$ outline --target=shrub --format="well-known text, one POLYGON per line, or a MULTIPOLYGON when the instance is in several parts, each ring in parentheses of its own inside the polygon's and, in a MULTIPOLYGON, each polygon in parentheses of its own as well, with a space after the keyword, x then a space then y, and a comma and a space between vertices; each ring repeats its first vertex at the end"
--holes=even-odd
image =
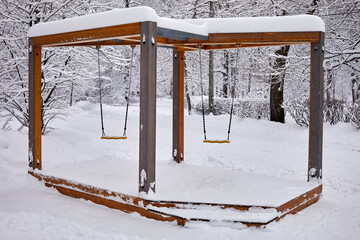
POLYGON ((285 110, 289 113, 298 125, 307 127, 308 125, 309 127, 309 99, 295 99, 293 100, 287 101, 283 103, 283 106, 285 110))
POLYGON ((324 120, 325 122, 329 122, 332 125, 334 125, 338 123, 339 122, 346 122, 346 111, 347 105, 346 107, 346 102, 342 100, 331 100, 333 101, 328 101, 324 103, 324 120))
MULTIPOLYGON (((265 119, 269 119, 269 114, 270 108, 268 99, 234 99, 233 114, 242 118, 265 119)), ((226 114, 230 114, 231 104, 232 98, 214 98, 214 110, 213 114, 215 115, 226 114)), ((202 112, 201 99, 194 99, 194 109, 199 112, 202 112)), ((204 98, 204 103, 205 113, 207 114, 209 113, 208 104, 208 100, 204 98)))
POLYGON ((352 124, 356 127, 360 129, 360 103, 357 103, 350 106, 348 112, 349 118, 352 124))

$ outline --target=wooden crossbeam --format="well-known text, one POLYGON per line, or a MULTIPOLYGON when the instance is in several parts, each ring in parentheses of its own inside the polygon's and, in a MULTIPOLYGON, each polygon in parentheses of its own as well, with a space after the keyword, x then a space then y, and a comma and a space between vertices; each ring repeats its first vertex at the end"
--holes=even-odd
POLYGON ((41 36, 37 37, 33 37, 33 43, 36 47, 36 45, 44 45, 48 46, 63 45, 79 43, 86 43, 94 41, 106 40, 111 39, 131 36, 140 35, 140 23, 133 23, 129 24, 115 26, 92 29, 85 30, 72 32, 62 33, 50 35, 41 36))
POLYGON ((179 45, 207 44, 235 43, 275 43, 273 42, 282 43, 292 43, 290 44, 301 42, 303 43, 318 42, 320 37, 320 32, 266 32, 264 33, 215 33, 209 34, 209 39, 207 40, 192 39, 184 40, 177 40, 169 39, 168 44, 179 45))

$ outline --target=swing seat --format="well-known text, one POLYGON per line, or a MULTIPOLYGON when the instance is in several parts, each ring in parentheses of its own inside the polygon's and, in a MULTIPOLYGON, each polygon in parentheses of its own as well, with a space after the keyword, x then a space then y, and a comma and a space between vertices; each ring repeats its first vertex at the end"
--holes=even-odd
POLYGON ((123 140, 127 139, 127 136, 119 136, 121 137, 117 136, 102 136, 101 139, 114 140, 123 140))
POLYGON ((230 140, 203 140, 203 143, 230 143, 230 140))

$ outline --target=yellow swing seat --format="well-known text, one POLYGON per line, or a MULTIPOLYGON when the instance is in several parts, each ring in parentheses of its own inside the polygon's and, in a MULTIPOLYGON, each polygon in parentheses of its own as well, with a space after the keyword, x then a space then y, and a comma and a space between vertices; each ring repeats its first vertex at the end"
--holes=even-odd
POLYGON ((102 136, 101 139, 114 140, 123 140, 127 139, 127 136, 119 136, 121 137, 117 136, 102 136))
POLYGON ((230 143, 230 140, 203 140, 203 143, 230 143))

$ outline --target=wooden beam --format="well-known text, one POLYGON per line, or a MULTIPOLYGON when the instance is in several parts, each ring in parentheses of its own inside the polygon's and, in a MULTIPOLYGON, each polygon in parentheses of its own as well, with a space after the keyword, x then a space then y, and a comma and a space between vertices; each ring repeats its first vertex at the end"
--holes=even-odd
POLYGON ((42 109, 41 86, 41 47, 33 45, 33 39, 29 37, 29 84, 28 82, 29 90, 29 152, 28 150, 29 168, 42 170, 41 147, 41 142, 42 120, 42 109))
POLYGON ((106 46, 123 46, 140 45, 140 42, 126 41, 127 40, 119 41, 109 40, 106 40, 102 41, 95 41, 80 43, 73 43, 64 45, 60 44, 50 45, 43 45, 46 47, 87 47, 106 46))
MULTIPOLYGON (((138 36, 140 35, 138 34, 131 34, 133 35, 129 35, 121 37, 105 37, 93 39, 88 39, 71 42, 64 42, 49 44, 45 44, 41 46, 46 47, 62 47, 81 46, 101 46, 105 44, 106 45, 129 45, 134 44, 135 40, 127 41, 127 37, 138 36)), ((138 45, 140 42, 140 40, 137 40, 138 45)))
MULTIPOLYGON (((282 46, 289 45, 307 44, 309 43, 300 42, 296 43, 285 42, 281 43, 248 43, 240 44, 239 48, 244 48, 263 47, 282 46)), ((236 49, 237 47, 236 43, 232 43, 234 44, 227 44, 209 45, 205 45, 203 46, 203 50, 212 50, 231 49, 236 49)))
POLYGON ((155 192, 155 161, 156 153, 155 155, 156 147, 156 77, 157 55, 157 45, 156 41, 157 37, 156 33, 157 25, 155 22, 141 22, 141 44, 140 50, 141 54, 140 67, 140 124, 139 163, 139 192, 143 192, 148 193, 150 190, 155 192))
POLYGON ((140 33, 140 23, 133 23, 129 24, 114 26, 85 30, 72 32, 62 33, 50 35, 35 37, 33 39, 33 43, 35 46, 42 45, 50 45, 61 44, 80 43, 84 43, 92 41, 96 41, 117 38, 123 36, 135 35, 140 33))
POLYGON ((170 39, 168 40, 169 44, 178 45, 208 44, 211 43, 248 43, 266 43, 277 42, 279 43, 284 42, 288 43, 305 42, 307 43, 312 42, 318 42, 320 37, 320 32, 271 32, 267 33, 215 33, 209 34, 209 40, 190 39, 186 40, 174 40, 170 39))
POLYGON ((318 180, 322 178, 322 159, 323 137, 323 115, 324 93, 324 71, 323 67, 324 53, 324 33, 321 33, 319 42, 313 43, 311 45, 310 82, 310 113, 309 136, 309 144, 308 167, 308 181, 313 179, 318 180))
POLYGON ((179 163, 184 160, 184 51, 173 51, 173 149, 172 151, 174 160, 179 163))

